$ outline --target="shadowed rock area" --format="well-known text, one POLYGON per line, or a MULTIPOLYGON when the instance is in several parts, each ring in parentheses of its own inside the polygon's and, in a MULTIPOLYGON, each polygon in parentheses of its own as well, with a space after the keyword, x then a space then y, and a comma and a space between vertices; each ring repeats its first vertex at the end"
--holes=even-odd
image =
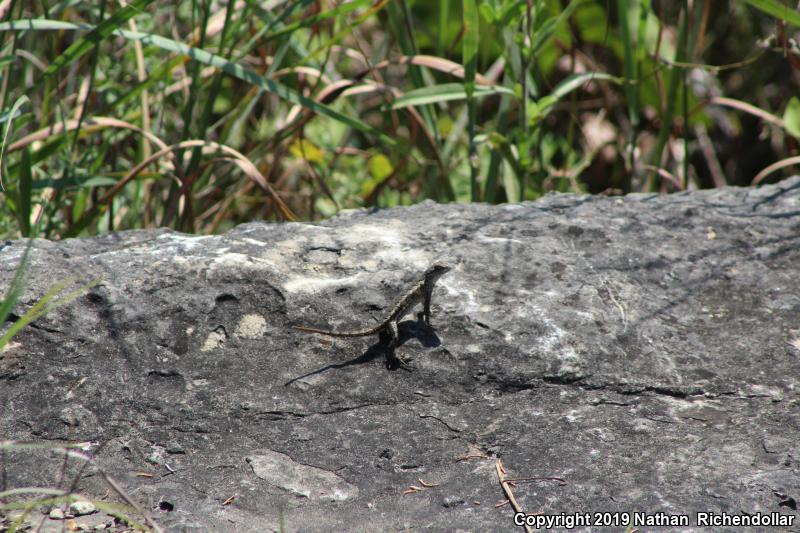
MULTIPOLYGON (((351 212, 321 224, 246 224, 223 236, 197 237, 166 231, 131 231, 89 239, 35 242, 25 290, 13 316, 22 315, 57 281, 77 273, 85 281, 100 276, 101 285, 24 329, 0 355, 0 438, 40 443, 89 442, 97 463, 81 473, 74 490, 97 500, 120 501, 96 467, 110 476, 167 531, 519 531, 499 482, 495 460, 501 459, 518 505, 527 513, 590 519, 596 526, 577 527, 571 531, 626 531, 626 516, 658 521, 688 519, 687 527, 637 526, 639 531, 703 531, 697 512, 736 519, 746 515, 793 521, 773 530, 800 531, 800 177, 757 189, 734 188, 660 196, 640 194, 620 198, 556 195, 520 205, 439 205, 429 202, 408 208, 351 212), (409 314, 400 324, 399 355, 409 360, 406 368, 387 370, 378 336, 342 339, 295 331, 292 324, 348 331, 376 324, 401 292, 434 260, 454 267, 435 286, 430 329, 409 314)), ((69 487, 81 463, 48 450, 8 450, 4 457, 7 487, 69 487)), ((0 283, 7 288, 25 243, 5 242, 0 248, 0 283)), ((743 528, 723 525, 704 530, 742 532, 743 528)))

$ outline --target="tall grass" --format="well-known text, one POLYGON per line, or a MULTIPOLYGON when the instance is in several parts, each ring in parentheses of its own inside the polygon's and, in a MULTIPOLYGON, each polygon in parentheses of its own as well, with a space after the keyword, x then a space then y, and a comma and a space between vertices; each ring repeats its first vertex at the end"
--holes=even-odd
POLYGON ((792 172, 800 127, 800 105, 793 99, 800 60, 792 40, 800 15, 776 0, 755 0, 741 3, 616 1, 455 0, 436 3, 409 0, 295 1, 264 3, 252 0, 118 3, 0 2, 0 124, 15 123, 0 148, 0 235, 28 236, 32 218, 41 215, 43 235, 52 238, 87 235, 109 230, 161 226, 202 233, 222 232, 243 221, 309 219, 329 216, 346 207, 405 205, 422 199, 499 202, 532 199, 551 190, 615 194, 633 191, 670 191, 778 179, 792 172))

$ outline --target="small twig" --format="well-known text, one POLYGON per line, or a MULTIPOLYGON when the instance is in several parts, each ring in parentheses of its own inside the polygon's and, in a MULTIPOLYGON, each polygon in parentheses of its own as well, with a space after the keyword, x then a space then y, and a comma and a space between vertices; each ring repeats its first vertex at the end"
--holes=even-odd
POLYGON ((800 156, 793 156, 774 163, 764 168, 755 176, 751 182, 751 186, 756 186, 766 177, 770 174, 785 167, 792 165, 800 164, 800 156))
MULTIPOLYGON (((496 461, 496 470, 499 481, 509 501, 516 512, 523 513, 523 512, 516 500, 510 486, 512 482, 507 480, 505 476, 505 470, 499 457, 496 461)), ((532 533, 533 529, 529 525, 525 524, 524 526, 527 533, 532 533)))
POLYGON ((563 478, 553 477, 526 477, 524 478, 510 478, 505 481, 508 483, 528 482, 539 481, 556 481, 564 485, 568 483, 563 478))
POLYGON ((155 522, 151 515, 133 500, 121 486, 102 469, 98 469, 99 473, 104 479, 126 503, 135 509, 143 517, 145 521, 152 529, 155 533, 165 533, 163 529, 155 522))
POLYGON ((672 184, 677 190, 682 191, 685 189, 680 180, 675 177, 668 171, 660 167, 653 165, 646 164, 642 166, 643 169, 650 170, 655 172, 665 180, 672 184))

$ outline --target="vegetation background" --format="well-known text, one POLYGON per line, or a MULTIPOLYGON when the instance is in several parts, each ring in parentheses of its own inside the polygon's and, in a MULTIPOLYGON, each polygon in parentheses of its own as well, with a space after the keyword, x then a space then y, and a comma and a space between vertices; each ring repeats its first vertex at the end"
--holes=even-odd
POLYGON ((124 229, 165 226, 193 233, 219 233, 248 220, 318 219, 352 207, 404 205, 422 200, 508 202, 533 199, 551 190, 616 195, 633 191, 671 191, 777 181, 795 170, 800 132, 798 12, 787 0, 714 1, 418 0, 156 1, 40 1, 0 0, 0 179, 0 236, 64 238, 124 229))

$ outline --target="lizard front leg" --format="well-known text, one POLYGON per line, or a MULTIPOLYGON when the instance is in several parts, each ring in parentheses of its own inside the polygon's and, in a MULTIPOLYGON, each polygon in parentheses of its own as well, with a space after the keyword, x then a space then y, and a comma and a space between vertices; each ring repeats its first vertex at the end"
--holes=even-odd
POLYGON ((423 289, 423 312, 422 316, 426 325, 430 326, 430 311, 433 288, 433 284, 429 282, 426 282, 423 289))

